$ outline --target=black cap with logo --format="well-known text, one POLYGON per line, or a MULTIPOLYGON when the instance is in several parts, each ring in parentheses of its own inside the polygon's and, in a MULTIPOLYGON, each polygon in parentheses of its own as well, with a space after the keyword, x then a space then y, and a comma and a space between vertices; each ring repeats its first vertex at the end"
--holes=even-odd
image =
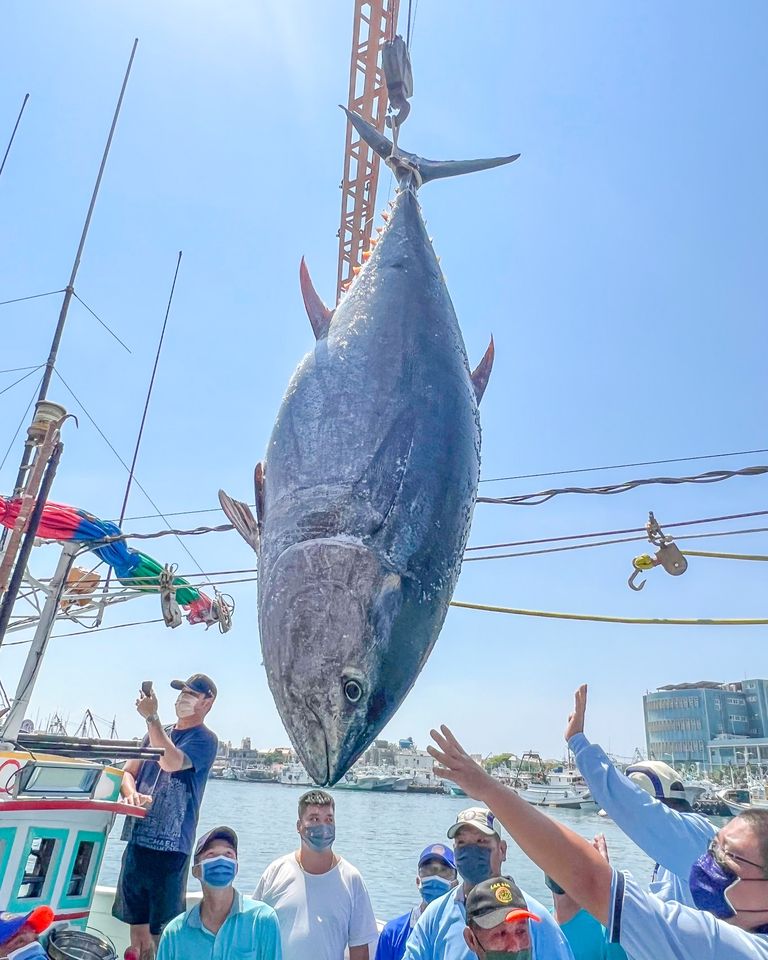
POLYGON ((466 913, 467 923, 473 923, 483 929, 490 929, 504 922, 513 922, 524 919, 537 921, 541 918, 529 911, 524 895, 513 881, 504 877, 495 877, 475 885, 466 898, 466 913))

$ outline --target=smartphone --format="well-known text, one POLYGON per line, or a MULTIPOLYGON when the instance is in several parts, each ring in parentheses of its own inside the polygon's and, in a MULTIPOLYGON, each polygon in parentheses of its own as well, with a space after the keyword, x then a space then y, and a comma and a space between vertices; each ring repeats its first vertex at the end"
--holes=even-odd
POLYGON ((143 696, 147 697, 153 694, 153 686, 152 681, 147 680, 142 682, 141 687, 141 691, 143 696))

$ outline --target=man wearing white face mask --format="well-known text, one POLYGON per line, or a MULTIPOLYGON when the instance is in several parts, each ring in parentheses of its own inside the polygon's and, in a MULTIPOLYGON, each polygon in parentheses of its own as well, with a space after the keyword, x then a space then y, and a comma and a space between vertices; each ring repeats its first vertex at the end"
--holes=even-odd
POLYGON ((237 836, 232 828, 221 826, 207 832, 196 844, 192 875, 202 883, 202 900, 185 913, 172 920, 164 930, 158 950, 158 960, 266 960, 282 960, 280 930, 275 911, 263 902, 244 898, 232 885, 238 871, 237 836))
POLYGON ((128 841, 123 857, 112 914, 131 926, 131 945, 143 960, 151 960, 164 926, 184 910, 187 871, 194 844, 199 811, 206 783, 218 749, 218 737, 203 723, 214 702, 217 692, 215 684, 205 674, 195 674, 186 681, 174 680, 170 686, 180 691, 175 704, 176 723, 163 727, 158 715, 158 701, 153 691, 142 693, 136 703, 137 711, 147 722, 147 734, 142 744, 164 749, 161 761, 128 761, 125 765, 121 791, 125 802, 148 807, 146 816, 135 824, 127 817, 122 838, 128 841))

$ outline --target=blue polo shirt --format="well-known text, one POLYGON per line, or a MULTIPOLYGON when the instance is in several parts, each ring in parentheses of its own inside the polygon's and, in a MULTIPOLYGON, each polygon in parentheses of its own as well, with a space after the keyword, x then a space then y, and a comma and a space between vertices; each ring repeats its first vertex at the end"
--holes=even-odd
POLYGON ((282 960, 280 933, 276 912, 264 902, 244 898, 236 890, 231 910, 218 932, 214 934, 205 928, 201 920, 199 903, 170 922, 162 934, 156 960, 247 960, 282 960))
MULTIPOLYGON (((416 924, 406 944, 405 960, 476 960, 475 955, 469 950, 464 939, 466 920, 463 884, 428 905, 416 924)), ((544 906, 522 891, 526 901, 527 908, 540 918, 540 922, 528 921, 532 945, 532 960, 573 960, 573 955, 569 945, 559 926, 544 906)))
POLYGON ((381 931, 378 941, 374 960, 400 960, 404 955, 407 941, 413 928, 418 920, 420 907, 415 907, 411 911, 388 922, 381 931))
POLYGON ((626 960, 626 953, 619 943, 608 943, 605 928, 594 918, 582 908, 571 919, 561 924, 561 929, 568 941, 573 953, 575 960, 626 960))
POLYGON ((751 933, 717 919, 710 913, 662 899, 642 889, 630 876, 614 871, 612 885, 610 914, 608 928, 612 942, 620 942, 631 960, 768 960, 768 933, 751 933))
POLYGON ((599 745, 590 743, 583 734, 575 734, 568 742, 579 770, 587 783, 595 800, 631 840, 657 864, 648 890, 661 898, 693 906, 688 880, 691 867, 706 851, 717 830, 707 819, 695 813, 677 812, 650 795, 617 769, 599 745))

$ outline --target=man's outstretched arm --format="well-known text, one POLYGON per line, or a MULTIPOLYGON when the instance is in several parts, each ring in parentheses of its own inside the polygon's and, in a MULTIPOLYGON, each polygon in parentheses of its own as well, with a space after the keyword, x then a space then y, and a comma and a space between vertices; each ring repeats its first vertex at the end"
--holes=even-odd
POLYGON ((526 855, 590 913, 604 925, 608 923, 613 872, 611 867, 587 841, 569 829, 545 816, 511 790, 492 778, 470 757, 447 727, 441 726, 441 732, 432 729, 431 735, 437 746, 427 749, 441 766, 435 772, 457 783, 469 795, 486 804, 500 821, 526 855))

